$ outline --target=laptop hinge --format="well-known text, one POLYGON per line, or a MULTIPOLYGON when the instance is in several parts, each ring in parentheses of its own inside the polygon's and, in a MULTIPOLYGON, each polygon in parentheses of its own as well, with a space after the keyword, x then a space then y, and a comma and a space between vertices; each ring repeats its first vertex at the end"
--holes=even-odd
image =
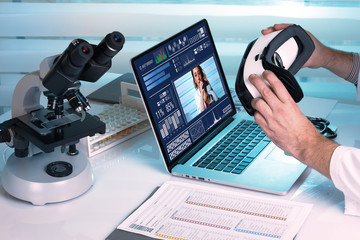
MULTIPOLYGON (((216 127, 214 131, 212 131, 196 144, 192 149, 188 151, 182 156, 179 159, 175 165, 178 164, 183 164, 188 160, 197 152, 211 140, 212 140, 215 135, 216 135, 226 127, 228 126, 230 122, 234 120, 234 119, 232 116, 228 118, 222 123, 217 127, 216 127)), ((171 168, 173 167, 175 166, 171 166, 171 168)))

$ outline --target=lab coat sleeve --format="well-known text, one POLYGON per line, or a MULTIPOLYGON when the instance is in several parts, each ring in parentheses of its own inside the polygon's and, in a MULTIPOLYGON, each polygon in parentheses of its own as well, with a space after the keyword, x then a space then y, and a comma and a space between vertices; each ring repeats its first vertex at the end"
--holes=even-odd
POLYGON ((332 179, 335 186, 344 193, 345 199, 345 214, 360 216, 360 149, 352 147, 340 146, 335 149, 335 150, 332 156, 330 164, 330 175, 332 179))
POLYGON ((204 104, 202 103, 201 102, 200 94, 198 90, 196 90, 195 95, 195 100, 197 108, 197 112, 200 113, 201 113, 201 104, 204 104))
MULTIPOLYGON (((360 149, 354 147, 339 146, 335 150, 332 156, 330 164, 330 175, 333 181, 335 186, 344 193, 345 199, 345 214, 360 216, 360 149)), ((357 93, 357 99, 360 100, 360 80, 356 87, 357 93)), ((360 74, 359 76, 359 81, 360 79, 360 74)))
POLYGON ((210 86, 209 84, 207 87, 207 91, 209 95, 210 94, 213 98, 215 102, 216 100, 217 102, 218 98, 217 96, 210 86))
MULTIPOLYGON (((338 146, 335 150, 331 158, 330 167, 330 176, 334 183, 335 187, 342 191, 345 197, 345 214, 360 216, 360 149, 353 147, 338 146)), ((358 79, 353 79, 356 86, 357 98, 359 102, 360 98, 360 76, 358 73, 360 65, 359 60, 359 55, 354 55, 354 59, 358 59, 353 67, 352 72, 353 76, 358 79)))

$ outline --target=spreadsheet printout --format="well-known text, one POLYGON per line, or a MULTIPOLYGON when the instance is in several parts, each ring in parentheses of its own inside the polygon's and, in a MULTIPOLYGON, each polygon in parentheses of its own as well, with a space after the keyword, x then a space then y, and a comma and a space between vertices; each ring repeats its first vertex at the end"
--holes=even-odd
POLYGON ((153 238, 162 239, 173 239, 180 240, 184 239, 209 240, 233 240, 237 239, 256 240, 293 239, 310 213, 312 205, 285 200, 275 200, 272 198, 261 198, 229 191, 219 190, 181 182, 173 181, 169 181, 164 183, 156 192, 156 193, 145 202, 132 214, 118 226, 118 229, 143 235, 153 238))

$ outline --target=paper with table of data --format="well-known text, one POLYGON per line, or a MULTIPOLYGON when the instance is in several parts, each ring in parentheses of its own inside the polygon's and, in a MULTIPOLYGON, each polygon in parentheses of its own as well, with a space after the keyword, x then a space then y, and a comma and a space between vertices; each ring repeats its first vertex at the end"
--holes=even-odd
POLYGON ((185 239, 208 240, 235 240, 290 239, 294 238, 310 212, 312 205, 284 200, 279 200, 272 198, 261 198, 229 191, 209 188, 177 181, 170 181, 165 183, 145 202, 132 214, 124 221, 119 225, 117 229, 135 233, 158 239, 166 239, 181 240, 185 239))

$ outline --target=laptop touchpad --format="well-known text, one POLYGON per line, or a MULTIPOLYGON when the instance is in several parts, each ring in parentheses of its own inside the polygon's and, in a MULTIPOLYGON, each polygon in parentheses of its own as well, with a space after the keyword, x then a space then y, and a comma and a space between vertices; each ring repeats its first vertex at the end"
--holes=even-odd
POLYGON ((268 160, 276 161, 280 161, 292 164, 296 164, 296 165, 300 164, 300 162, 288 154, 284 152, 284 151, 277 147, 275 147, 266 157, 265 159, 268 160))

